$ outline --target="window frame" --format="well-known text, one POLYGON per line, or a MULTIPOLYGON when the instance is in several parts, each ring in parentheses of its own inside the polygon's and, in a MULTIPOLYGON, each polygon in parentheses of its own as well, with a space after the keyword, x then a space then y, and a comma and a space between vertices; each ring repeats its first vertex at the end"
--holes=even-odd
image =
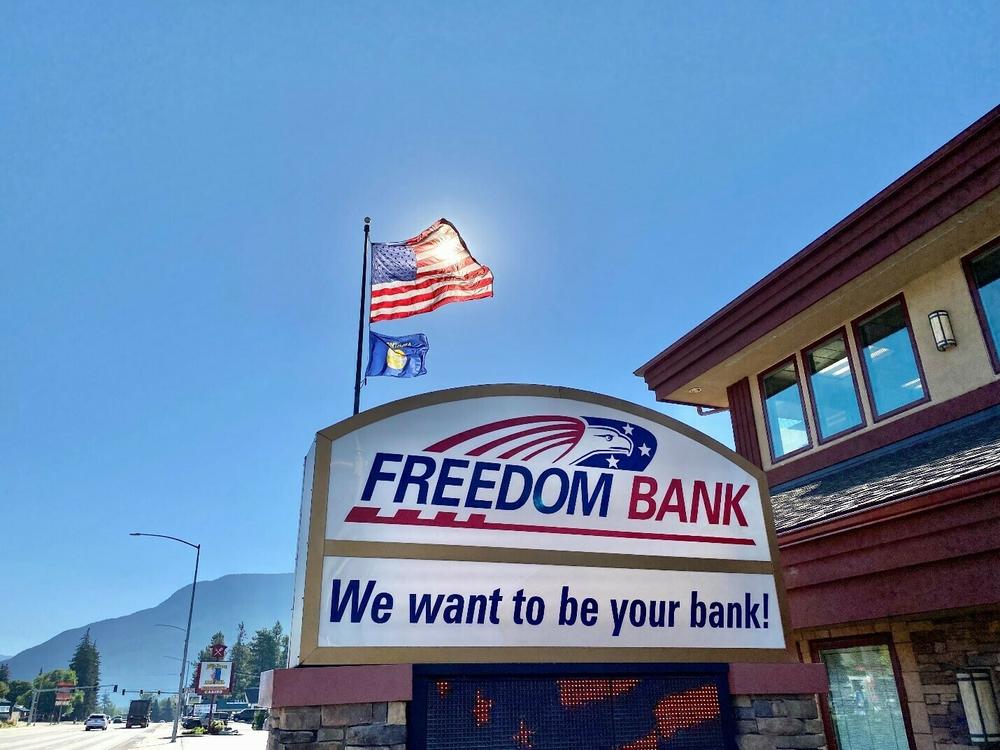
POLYGON ((982 301, 980 291, 975 281, 971 264, 979 257, 993 251, 1000 251, 1000 239, 986 244, 963 257, 961 261, 970 293, 979 323, 980 331, 989 355, 993 369, 995 374, 1000 374, 1000 355, 993 337, 982 301))
POLYGON ((834 330, 805 347, 799 353, 802 361, 804 378, 809 392, 810 407, 815 427, 817 445, 823 445, 855 432, 862 430, 869 425, 863 407, 856 364, 851 348, 851 339, 846 325, 834 330), (850 367, 856 400, 861 421, 858 425, 842 430, 824 439, 821 429, 816 397, 813 391, 811 379, 808 372, 808 353, 823 343, 832 339, 839 334, 845 343, 846 356, 850 367))
POLYGON ((915 337, 912 323, 903 293, 899 293, 855 318, 851 323, 854 340, 865 382, 866 396, 871 412, 873 425, 931 401, 930 389, 923 368, 915 337), (864 348, 860 334, 860 324, 865 320, 897 304, 901 306, 919 377, 923 386, 923 397, 882 414, 877 411, 868 365, 864 355, 864 348))
MULTIPOLYGON (((825 664, 820 657, 820 651, 858 647, 885 645, 888 649, 901 712, 908 743, 911 749, 916 748, 909 710, 908 699, 902 677, 902 673, 891 634, 885 632, 835 638, 809 640, 809 650, 812 663, 825 664)), ((829 706, 829 693, 817 697, 829 750, 840 750, 829 706)))
POLYGON ((757 379, 764 426, 772 465, 798 455, 813 448, 813 437, 809 422, 805 400, 805 395, 796 355, 793 353, 771 366, 758 373, 757 379), (788 362, 792 363, 799 389, 799 399, 806 431, 807 443, 803 446, 779 457, 775 456, 774 444, 769 423, 766 403, 767 399, 764 384, 765 377, 784 367, 788 362))

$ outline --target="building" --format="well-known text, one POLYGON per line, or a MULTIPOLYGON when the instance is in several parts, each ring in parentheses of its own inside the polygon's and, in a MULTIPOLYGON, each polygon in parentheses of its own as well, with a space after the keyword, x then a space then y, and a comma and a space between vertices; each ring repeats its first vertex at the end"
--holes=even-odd
POLYGON ((0 723, 8 723, 16 726, 20 721, 22 716, 28 714, 28 709, 22 706, 0 698, 0 723))
POLYGON ((931 750, 1000 741, 997 719, 1000 669, 1000 111, 997 107, 771 273, 637 370, 659 401, 729 410, 738 453, 767 472, 796 644, 801 662, 825 662, 830 678, 830 695, 822 702, 828 745, 843 750, 931 750))

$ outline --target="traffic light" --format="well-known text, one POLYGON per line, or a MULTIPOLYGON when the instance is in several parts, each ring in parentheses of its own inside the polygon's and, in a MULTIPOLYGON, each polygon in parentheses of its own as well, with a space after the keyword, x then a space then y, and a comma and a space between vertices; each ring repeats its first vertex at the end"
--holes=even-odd
POLYGON ((141 696, 145 695, 144 694, 144 690, 142 689, 140 689, 139 694, 141 696))
POLYGON ((116 683, 113 687, 113 692, 116 693, 118 692, 118 686, 116 683))
POLYGON ((126 689, 123 687, 121 690, 122 695, 125 696, 126 694, 126 689))
POLYGON ((161 693, 161 692, 159 689, 157 692, 158 697, 161 693))

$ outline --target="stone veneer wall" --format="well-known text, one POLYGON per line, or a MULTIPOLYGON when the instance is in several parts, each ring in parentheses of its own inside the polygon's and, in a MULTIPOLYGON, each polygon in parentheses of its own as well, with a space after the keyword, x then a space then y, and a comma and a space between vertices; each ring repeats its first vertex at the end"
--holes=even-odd
POLYGON ((971 745, 963 707, 959 697, 955 671, 970 667, 990 668, 996 693, 1000 694, 1000 608, 987 607, 977 611, 935 616, 924 615, 917 619, 894 618, 825 628, 796 631, 795 635, 803 660, 811 660, 809 640, 858 636, 874 633, 890 633, 899 664, 916 750, 972 750, 980 746, 971 745))
POLYGON ((818 706, 814 695, 732 695, 732 703, 736 721, 737 744, 740 750, 767 750, 817 748, 826 748, 826 738, 822 721, 819 717, 818 706))
POLYGON ((323 706, 272 708, 269 714, 270 726, 266 750, 405 750, 406 736, 406 703, 397 701, 323 706))
MULTIPOLYGON (((377 702, 356 704, 271 709, 267 750, 406 750, 406 702, 377 702)), ((739 750, 770 750, 826 748, 826 739, 814 695, 757 696, 732 696, 739 750)))

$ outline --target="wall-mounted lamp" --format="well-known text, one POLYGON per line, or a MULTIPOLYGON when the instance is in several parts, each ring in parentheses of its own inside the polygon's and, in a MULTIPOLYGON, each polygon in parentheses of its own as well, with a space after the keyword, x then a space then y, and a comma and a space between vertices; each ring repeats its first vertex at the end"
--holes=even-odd
POLYGON ((976 744, 984 744, 1000 742, 1000 718, 990 672, 984 669, 956 672, 956 677, 970 735, 971 741, 976 744))
POLYGON ((936 346, 939 351, 944 351, 958 345, 951 325, 949 313, 945 310, 936 310, 928 315, 929 322, 934 336, 936 346))

